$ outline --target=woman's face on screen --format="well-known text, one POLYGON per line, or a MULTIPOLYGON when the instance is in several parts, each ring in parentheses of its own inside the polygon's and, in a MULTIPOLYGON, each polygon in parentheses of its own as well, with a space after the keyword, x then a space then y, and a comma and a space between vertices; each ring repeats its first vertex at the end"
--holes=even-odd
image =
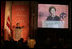
POLYGON ((51 10, 51 14, 55 16, 55 9, 53 7, 51 10))

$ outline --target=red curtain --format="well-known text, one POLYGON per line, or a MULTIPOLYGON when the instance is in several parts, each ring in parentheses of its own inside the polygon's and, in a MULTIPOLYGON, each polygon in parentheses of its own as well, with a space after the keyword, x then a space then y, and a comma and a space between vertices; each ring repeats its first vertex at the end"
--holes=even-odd
MULTIPOLYGON (((19 24, 20 22, 20 26, 24 26, 24 28, 22 30, 21 34, 21 38, 25 39, 24 40, 25 43, 28 37, 29 29, 29 5, 12 5, 12 26, 16 26, 17 21, 19 24)), ((13 38, 14 38, 14 37, 13 36, 13 38)))
POLYGON ((4 23, 5 11, 5 1, 1 1, 1 37, 4 37, 4 23))

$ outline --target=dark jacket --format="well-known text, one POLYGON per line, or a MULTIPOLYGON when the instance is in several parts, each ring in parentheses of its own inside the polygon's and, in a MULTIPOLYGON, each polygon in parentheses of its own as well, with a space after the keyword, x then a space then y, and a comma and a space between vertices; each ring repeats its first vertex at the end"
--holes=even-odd
POLYGON ((54 17, 48 16, 47 20, 52 21, 60 21, 60 17, 56 16, 54 17))

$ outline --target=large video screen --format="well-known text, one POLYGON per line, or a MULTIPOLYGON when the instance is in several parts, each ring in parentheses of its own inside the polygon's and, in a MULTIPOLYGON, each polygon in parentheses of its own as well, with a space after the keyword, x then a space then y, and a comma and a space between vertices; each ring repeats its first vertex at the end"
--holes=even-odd
POLYGON ((59 4, 61 5, 57 4, 38 4, 38 28, 68 28, 68 5, 63 5, 59 4))

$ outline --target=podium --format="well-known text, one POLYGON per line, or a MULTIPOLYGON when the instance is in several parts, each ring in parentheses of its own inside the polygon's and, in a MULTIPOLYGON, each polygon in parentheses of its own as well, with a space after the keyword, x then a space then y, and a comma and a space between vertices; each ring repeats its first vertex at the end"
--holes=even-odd
POLYGON ((64 28, 64 21, 43 21, 42 23, 42 27, 45 28, 64 28))

